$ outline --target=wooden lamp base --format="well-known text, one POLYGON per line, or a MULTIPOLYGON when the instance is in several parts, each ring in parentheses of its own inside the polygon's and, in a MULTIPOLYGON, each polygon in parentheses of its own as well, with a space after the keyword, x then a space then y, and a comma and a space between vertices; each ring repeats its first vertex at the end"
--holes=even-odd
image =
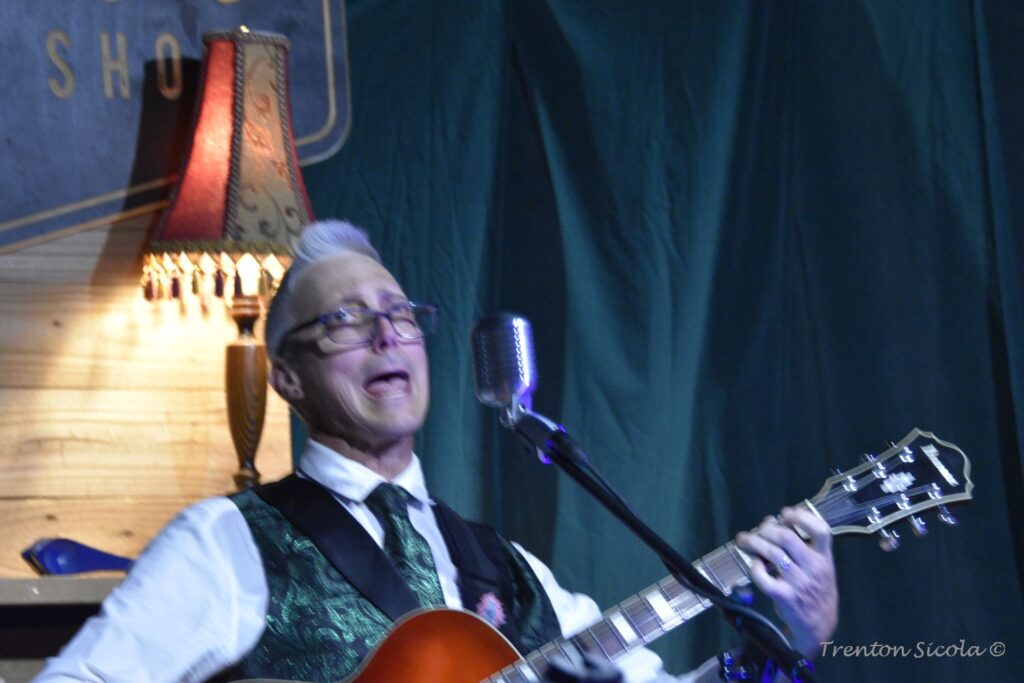
POLYGON ((260 314, 260 305, 257 297, 236 297, 233 303, 232 314, 239 331, 238 339, 226 347, 226 393, 229 424, 239 466, 239 470, 233 476, 237 489, 242 490, 260 484, 260 475, 255 466, 255 458, 264 423, 267 388, 267 360, 265 348, 252 333, 260 314))

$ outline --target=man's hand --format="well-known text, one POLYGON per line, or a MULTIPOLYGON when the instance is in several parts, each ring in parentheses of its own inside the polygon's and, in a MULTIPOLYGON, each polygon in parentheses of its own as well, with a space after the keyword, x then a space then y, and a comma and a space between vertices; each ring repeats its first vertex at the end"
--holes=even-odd
POLYGON ((810 659, 820 651, 820 644, 830 638, 838 623, 838 595, 831 547, 832 537, 828 524, 806 508, 786 508, 782 509, 781 516, 787 527, 773 517, 768 517, 752 532, 740 532, 736 538, 737 545, 753 557, 750 573, 754 584, 773 600, 777 613, 790 629, 793 647, 810 659), (791 527, 798 529, 810 538, 806 543, 791 527))

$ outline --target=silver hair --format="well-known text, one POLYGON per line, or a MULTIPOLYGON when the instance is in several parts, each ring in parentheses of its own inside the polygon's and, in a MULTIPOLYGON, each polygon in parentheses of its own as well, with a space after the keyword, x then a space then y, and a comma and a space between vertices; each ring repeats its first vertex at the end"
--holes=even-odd
POLYGON ((323 259, 346 253, 360 253, 380 263, 381 259, 364 230, 345 221, 337 220, 325 220, 310 224, 304 228, 296 245, 292 263, 274 297, 268 310, 265 328, 265 342, 269 355, 273 358, 279 357, 281 345, 287 332, 301 322, 294 319, 291 302, 295 282, 304 270, 323 259))

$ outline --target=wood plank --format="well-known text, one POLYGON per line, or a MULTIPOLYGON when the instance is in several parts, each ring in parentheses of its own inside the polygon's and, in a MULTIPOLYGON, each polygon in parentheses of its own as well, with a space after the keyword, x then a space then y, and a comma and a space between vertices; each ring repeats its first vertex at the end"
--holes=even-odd
MULTIPOLYGON (((104 286, 71 284, 49 285, 17 283, 3 283, 0 292, 0 344, 5 350, 56 351, 96 348, 96 341, 90 336, 100 336, 104 342, 126 346, 155 343, 178 328, 184 327, 192 331, 204 328, 221 335, 220 344, 226 343, 238 335, 222 299, 213 299, 205 311, 199 299, 190 296, 186 304, 175 300, 154 302, 145 301, 135 281, 104 286)), ((180 345, 183 334, 167 342, 180 345)))
POLYGON ((162 359, 129 355, 100 358, 64 353, 58 356, 49 357, 44 354, 11 352, 0 354, 0 375, 3 387, 15 389, 30 389, 36 387, 85 390, 92 388, 150 390, 154 392, 207 390, 224 392, 224 361, 226 345, 212 345, 199 351, 174 354, 162 359))
POLYGON ((138 281, 141 273, 141 256, 154 216, 144 216, 108 226, 73 234, 63 238, 0 255, 0 282, 100 284, 106 282, 138 281))
POLYGON ((20 553, 40 538, 66 537, 111 553, 131 557, 137 556, 163 526, 192 501, 179 497, 152 498, 60 499, 0 500, 0 578, 36 577, 34 570, 21 558, 20 553))
POLYGON ((219 299, 205 312, 194 297, 186 307, 177 301, 153 303, 143 300, 136 286, 79 287, 64 285, 5 284, 0 295, 0 384, 9 387, 142 387, 152 383, 155 389, 222 386, 225 347, 237 337, 236 327, 219 299))
MULTIPOLYGON (((187 342, 160 355, 156 350, 170 345, 166 339, 157 344, 143 344, 136 348, 125 346, 125 352, 119 355, 111 350, 107 344, 97 343, 98 349, 56 353, 6 351, 0 357, 0 387, 11 389, 29 389, 33 388, 87 390, 127 389, 158 392, 171 391, 224 390, 225 357, 227 345, 218 340, 208 343, 201 333, 194 333, 187 342)), ((190 329, 174 329, 175 337, 188 338, 190 329)))
MULTIPOLYGON (((180 495, 189 500, 218 493, 232 486, 231 474, 237 469, 222 390, 157 392, 116 390, 0 389, 0 482, 0 498, 54 496, 180 495)), ((290 470, 290 435, 287 405, 277 396, 268 397, 268 409, 256 467, 268 478, 276 478, 290 470)))
MULTIPOLYGON (((5 315, 19 315, 34 316, 44 313, 42 319, 48 321, 71 317, 92 309, 99 314, 109 309, 133 309, 140 314, 141 322, 151 325, 159 322, 161 316, 169 321, 182 319, 183 314, 190 316, 216 315, 228 321, 228 316, 220 314, 224 306, 212 306, 207 314, 203 313, 198 299, 192 300, 190 291, 186 304, 176 300, 155 302, 146 301, 139 286, 140 272, 120 281, 99 284, 86 282, 54 283, 7 282, 0 269, 0 282, 3 286, 0 311, 5 315)), ((221 298, 212 301, 222 303, 221 298)), ((0 256, 0 267, 4 261, 0 256)))
MULTIPOLYGON (((69 463, 59 458, 39 457, 36 466, 2 466, 4 480, 0 500, 15 500, 47 495, 55 499, 84 495, 106 497, 135 493, 139 495, 157 495, 171 493, 197 499, 230 491, 235 487, 232 476, 237 469, 233 453, 206 462, 195 456, 197 448, 167 449, 167 461, 148 454, 137 456, 106 455, 110 452, 99 448, 90 458, 81 457, 78 462, 69 463)), ((290 471, 290 464, 285 457, 257 456, 256 466, 265 482, 280 478, 290 471)))

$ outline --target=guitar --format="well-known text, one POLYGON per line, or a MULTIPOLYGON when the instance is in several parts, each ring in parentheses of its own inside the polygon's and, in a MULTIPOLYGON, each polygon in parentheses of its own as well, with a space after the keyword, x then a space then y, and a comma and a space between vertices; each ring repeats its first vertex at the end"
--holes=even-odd
MULTIPOLYGON (((477 615, 464 610, 436 609, 414 612, 398 621, 383 642, 344 683, 524 683, 540 681, 552 657, 566 657, 576 662, 583 652, 611 662, 661 636, 711 607, 711 603, 694 593, 669 576, 604 612, 601 620, 574 636, 555 640, 522 658, 503 636, 477 615)), ((830 477, 815 496, 800 503, 829 523, 833 535, 881 533, 883 550, 898 547, 898 533, 884 528, 907 517, 916 535, 926 534, 926 524, 917 513, 937 507, 940 520, 951 525, 958 523, 945 505, 971 499, 970 461, 957 446, 937 439, 933 434, 916 429, 879 456, 869 456, 858 466, 830 477)), ((731 541, 694 562, 695 567, 727 594, 750 583, 750 557, 731 541)))

